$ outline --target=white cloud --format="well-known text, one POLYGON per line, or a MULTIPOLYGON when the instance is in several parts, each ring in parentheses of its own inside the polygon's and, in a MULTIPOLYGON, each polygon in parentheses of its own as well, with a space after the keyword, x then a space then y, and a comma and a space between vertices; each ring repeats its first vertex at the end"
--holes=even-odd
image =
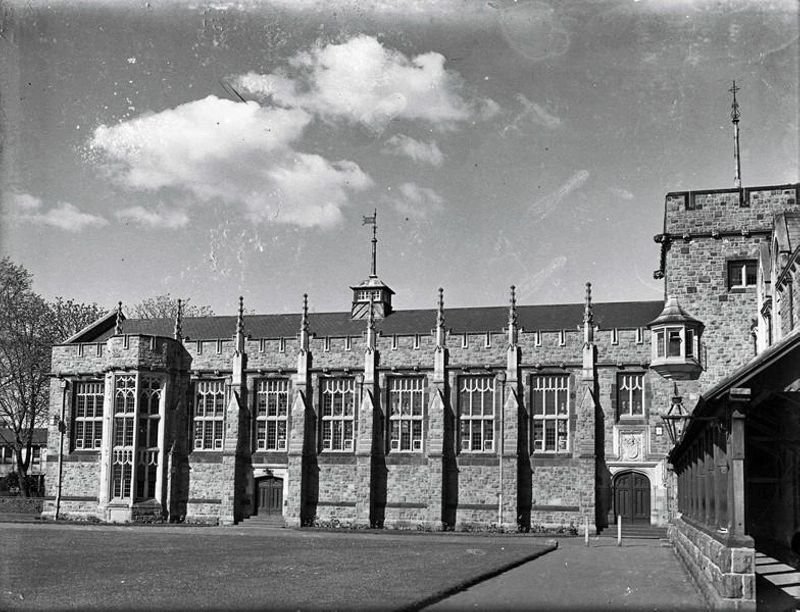
POLYGON ((428 163, 434 166, 440 166, 443 160, 443 156, 441 151, 435 141, 427 142, 418 141, 401 133, 390 138, 386 143, 385 152, 396 155, 406 156, 417 162, 424 163, 428 163))
POLYGON ((444 200, 432 189, 421 187, 414 183, 402 183, 398 188, 399 194, 392 196, 387 196, 386 200, 401 214, 416 220, 421 220, 425 219, 432 213, 436 213, 441 212, 444 208, 443 204, 444 200))
POLYGON ((4 199, 6 212, 5 216, 12 221, 41 225, 47 225, 61 229, 76 232, 89 227, 100 227, 108 224, 107 220, 102 217, 88 213, 82 212, 75 206, 66 202, 62 202, 48 210, 44 210, 43 203, 41 199, 26 193, 12 193, 4 199))
POLYGON ((95 130, 90 145, 101 154, 109 169, 118 180, 134 189, 154 191, 164 188, 178 188, 191 193, 201 202, 217 200, 227 204, 243 206, 251 218, 308 226, 327 226, 339 220, 341 207, 348 203, 348 190, 361 190, 372 184, 369 178, 353 161, 331 162, 320 156, 298 153, 293 147, 312 118, 310 114, 299 108, 262 107, 255 102, 239 103, 210 96, 155 114, 150 114, 113 126, 102 125, 95 130))
POLYGON ((372 180, 352 161, 329 162, 319 155, 297 154, 292 163, 275 167, 269 173, 275 188, 273 198, 274 206, 262 212, 276 215, 275 220, 302 226, 329 226, 338 223, 341 218, 341 209, 347 202, 347 189, 362 190, 372 185, 372 180))
POLYGON ((590 174, 587 170, 579 170, 572 175, 565 183, 552 193, 536 201, 529 209, 529 213, 537 215, 540 219, 544 219, 551 212, 570 194, 583 186, 589 178, 590 174))
POLYGON ((37 210, 43 205, 40 199, 27 193, 12 193, 6 200, 6 204, 11 212, 24 213, 37 210))
MULTIPOLYGON (((156 113, 147 114, 115 125, 102 125, 96 128, 88 144, 112 177, 129 188, 141 191, 180 190, 191 195, 190 203, 216 202, 243 208, 250 219, 310 227, 327 227, 339 222, 353 192, 365 190, 373 184, 371 179, 354 161, 330 159, 301 150, 300 141, 313 120, 335 121, 380 132, 394 118, 426 123, 431 129, 449 130, 464 122, 494 116, 500 109, 492 100, 466 97, 461 76, 444 68, 445 56, 432 52, 411 57, 383 46, 375 37, 358 36, 340 44, 317 45, 289 59, 284 70, 265 75, 250 73, 234 79, 237 89, 257 97, 262 101, 236 102, 211 96, 156 113)), ((387 151, 437 166, 442 163, 442 154, 436 142, 425 143, 401 135, 390 140, 387 151)), ((186 213, 153 212, 143 208, 122 210, 118 217, 153 226, 177 226, 186 222, 186 213)), ((440 206, 433 191, 414 205, 440 206)))
POLYGON ((507 126, 505 126, 502 132, 503 135, 512 130, 516 132, 522 133, 525 126, 532 125, 536 125, 545 127, 549 129, 555 129, 561 126, 562 122, 560 118, 538 104, 529 100, 524 94, 518 93, 515 97, 522 107, 522 109, 507 126))
POLYGON ((148 210, 140 206, 135 206, 121 210, 116 213, 117 218, 124 221, 129 220, 139 225, 156 228, 174 229, 186 226, 189 220, 188 216, 185 211, 179 210, 160 210, 158 211, 148 210))
POLYGON ((455 72, 444 69, 445 57, 436 51, 408 57, 398 51, 386 48, 374 37, 361 35, 341 44, 330 44, 297 54, 289 61, 290 71, 263 75, 251 73, 237 77, 238 86, 251 93, 286 108, 301 108, 328 120, 341 119, 353 124, 362 124, 380 132, 394 118, 425 121, 440 129, 446 129, 494 107, 486 100, 469 100, 463 96, 462 78, 455 72))
POLYGON ((634 195, 629 191, 623 188, 617 187, 613 187, 609 189, 613 195, 623 200, 630 200, 634 199, 634 195))

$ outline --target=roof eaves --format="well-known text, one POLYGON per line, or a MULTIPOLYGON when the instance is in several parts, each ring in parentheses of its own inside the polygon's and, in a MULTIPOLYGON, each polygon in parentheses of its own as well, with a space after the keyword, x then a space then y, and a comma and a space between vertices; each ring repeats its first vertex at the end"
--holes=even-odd
MULTIPOLYGON (((782 340, 766 349, 742 366, 701 394, 692 412, 695 416, 709 416, 713 409, 716 402, 723 398, 730 389, 743 385, 800 346, 800 328, 794 330, 782 340)), ((670 461, 682 452, 689 440, 694 438, 694 432, 702 428, 702 422, 697 420, 689 420, 682 442, 673 448, 669 455, 670 461)))
MULTIPOLYGON (((99 319, 88 325, 78 332, 61 343, 62 344, 69 344, 79 342, 82 337, 88 335, 89 333, 97 328, 101 328, 105 331, 109 321, 115 318, 117 314, 117 310, 112 310, 99 319)), ((125 320, 125 316, 121 313, 121 320, 125 320)))

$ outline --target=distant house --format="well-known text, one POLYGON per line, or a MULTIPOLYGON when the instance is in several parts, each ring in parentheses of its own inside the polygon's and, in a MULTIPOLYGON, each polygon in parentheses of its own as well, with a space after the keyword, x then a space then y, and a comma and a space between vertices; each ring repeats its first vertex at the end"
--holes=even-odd
MULTIPOLYGON (((33 441, 31 449, 32 455, 28 470, 28 475, 34 477, 39 491, 44 491, 45 465, 44 461, 47 451, 48 428, 35 428, 33 434, 33 441)), ((12 472, 17 472, 17 460, 13 448, 14 435, 11 429, 4 427, 0 427, 0 479, 12 472)), ((27 450, 23 450, 23 457, 27 455, 27 450)))

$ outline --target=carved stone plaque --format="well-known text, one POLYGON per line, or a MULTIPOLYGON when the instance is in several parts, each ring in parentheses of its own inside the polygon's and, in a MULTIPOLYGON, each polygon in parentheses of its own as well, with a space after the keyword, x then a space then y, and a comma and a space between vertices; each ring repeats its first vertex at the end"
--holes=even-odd
POLYGON ((620 459, 628 461, 640 460, 644 458, 644 436, 642 432, 620 432, 620 459))

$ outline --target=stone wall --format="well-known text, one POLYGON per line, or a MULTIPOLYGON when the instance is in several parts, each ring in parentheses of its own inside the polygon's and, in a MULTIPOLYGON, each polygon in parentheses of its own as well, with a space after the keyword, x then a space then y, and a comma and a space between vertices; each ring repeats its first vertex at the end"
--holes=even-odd
POLYGON ((727 541, 725 536, 713 534, 694 526, 684 519, 679 518, 670 526, 669 535, 677 553, 686 566, 700 588, 709 606, 714 609, 737 610, 756 610, 756 595, 755 552, 752 541, 745 537, 741 542, 727 541))

